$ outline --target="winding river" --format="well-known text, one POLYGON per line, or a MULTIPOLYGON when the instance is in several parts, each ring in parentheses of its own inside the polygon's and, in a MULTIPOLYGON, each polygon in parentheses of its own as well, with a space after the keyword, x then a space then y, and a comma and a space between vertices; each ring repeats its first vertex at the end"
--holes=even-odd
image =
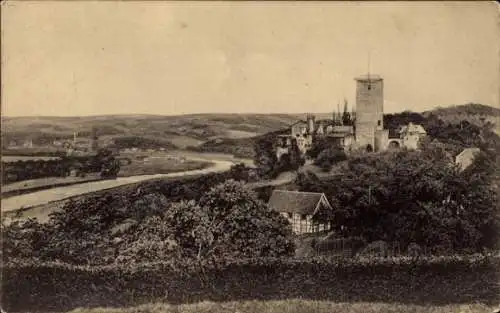
POLYGON ((203 169, 163 174, 145 175, 126 177, 121 177, 111 180, 106 180, 94 182, 90 182, 74 185, 54 188, 2 199, 1 204, 1 208, 2 212, 9 212, 24 208, 40 206, 51 202, 63 200, 67 198, 125 185, 158 178, 179 177, 193 175, 206 174, 227 171, 235 162, 231 160, 225 160, 208 157, 199 157, 188 155, 189 160, 210 161, 213 165, 203 169))

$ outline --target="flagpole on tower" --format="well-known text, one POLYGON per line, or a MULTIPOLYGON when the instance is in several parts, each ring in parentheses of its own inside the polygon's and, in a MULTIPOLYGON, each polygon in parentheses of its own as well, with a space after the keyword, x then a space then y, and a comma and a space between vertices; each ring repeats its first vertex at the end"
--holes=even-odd
POLYGON ((368 80, 370 80, 371 63, 371 51, 368 51, 368 80))

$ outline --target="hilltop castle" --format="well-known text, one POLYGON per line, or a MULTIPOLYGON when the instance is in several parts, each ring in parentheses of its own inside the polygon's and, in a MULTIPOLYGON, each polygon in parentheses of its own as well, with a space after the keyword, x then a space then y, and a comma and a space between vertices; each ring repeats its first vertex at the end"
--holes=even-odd
POLYGON ((384 128, 383 117, 384 113, 383 80, 379 75, 364 75, 356 78, 356 109, 349 112, 346 100, 344 104, 344 112, 341 113, 339 107, 330 120, 317 121, 312 114, 308 114, 305 121, 299 121, 291 126, 291 134, 279 136, 276 153, 278 158, 287 153, 290 146, 296 144, 304 155, 312 146, 315 138, 321 137, 333 145, 340 147, 347 151, 360 150, 368 152, 377 152, 389 149, 396 149, 404 147, 417 150, 419 141, 426 133, 422 126, 411 124, 401 127, 398 138, 389 138, 389 130, 384 128))

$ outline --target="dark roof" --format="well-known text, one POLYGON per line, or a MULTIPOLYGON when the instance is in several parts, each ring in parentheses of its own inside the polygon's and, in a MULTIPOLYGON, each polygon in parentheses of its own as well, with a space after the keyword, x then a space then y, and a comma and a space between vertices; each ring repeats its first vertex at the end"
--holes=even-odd
POLYGON ((340 138, 344 138, 352 135, 348 133, 330 133, 325 136, 329 137, 340 138))
POLYGON ((379 81, 384 79, 378 75, 374 74, 371 74, 367 75, 362 75, 358 77, 355 78, 355 80, 360 81, 379 81))
POLYGON ((290 125, 289 127, 292 127, 298 124, 307 124, 307 121, 303 120, 299 120, 295 122, 290 125))
MULTIPOLYGON (((324 195, 323 193, 304 192, 281 190, 274 190, 269 201, 269 208, 278 212, 293 213, 312 215, 314 214, 318 204, 324 195)), ((326 202, 329 206, 329 204, 325 197, 326 202)))

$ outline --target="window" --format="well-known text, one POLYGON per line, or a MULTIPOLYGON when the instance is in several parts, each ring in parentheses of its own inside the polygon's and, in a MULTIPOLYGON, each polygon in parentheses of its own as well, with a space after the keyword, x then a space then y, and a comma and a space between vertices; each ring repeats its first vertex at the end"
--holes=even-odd
POLYGON ((288 218, 292 219, 293 217, 293 213, 288 213, 288 218))
POLYGON ((378 124, 377 122, 378 126, 381 126, 381 120, 378 120, 378 124))
POLYGON ((372 83, 368 83, 367 89, 370 90, 372 89, 371 84, 372 83))
POLYGON ((306 214, 302 214, 301 216, 301 220, 306 220, 307 216, 306 214))

